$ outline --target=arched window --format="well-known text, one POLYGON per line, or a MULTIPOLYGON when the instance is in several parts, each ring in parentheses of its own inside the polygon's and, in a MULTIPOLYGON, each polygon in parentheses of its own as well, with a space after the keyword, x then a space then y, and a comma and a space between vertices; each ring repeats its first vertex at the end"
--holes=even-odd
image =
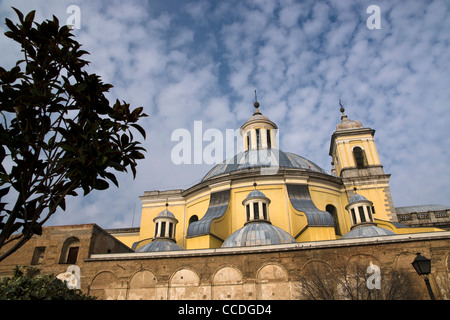
POLYGON ((365 153, 362 149, 361 147, 355 147, 353 150, 354 159, 357 167, 359 169, 367 167, 367 163, 365 155, 365 153))
POLYGON ((61 252, 60 261, 59 263, 76 264, 78 254, 80 245, 80 241, 77 237, 72 237, 67 239, 66 240, 63 245, 61 252))
POLYGON ((194 216, 191 216, 188 223, 189 223, 189 225, 194 222, 197 221, 198 221, 198 216, 196 215, 192 215, 194 216))
POLYGON ((333 218, 335 233, 337 235, 341 235, 340 229, 339 226, 339 222, 337 213, 337 209, 332 205, 331 204, 327 205, 325 210, 331 214, 333 218))

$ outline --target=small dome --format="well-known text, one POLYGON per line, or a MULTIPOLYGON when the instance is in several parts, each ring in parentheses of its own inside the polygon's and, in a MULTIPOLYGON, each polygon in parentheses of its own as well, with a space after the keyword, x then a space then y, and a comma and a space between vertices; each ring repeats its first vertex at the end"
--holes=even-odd
POLYGON ((246 198, 245 198, 243 202, 244 202, 251 199, 256 198, 264 198, 268 200, 268 199, 265 195, 265 194, 260 191, 255 189, 256 190, 254 190, 248 194, 246 198))
POLYGON ((157 217, 166 217, 175 219, 175 218, 174 214, 169 211, 167 209, 163 211, 158 214, 157 217))
POLYGON ((170 240, 162 239, 160 240, 156 239, 151 242, 150 243, 143 246, 136 250, 136 252, 152 252, 171 251, 176 251, 185 250, 183 247, 170 240))
POLYGON ((367 198, 361 195, 357 194, 356 194, 349 200, 349 204, 351 204, 359 202, 370 202, 367 198))
POLYGON ((270 245, 283 244, 296 243, 296 240, 289 234, 285 231, 267 222, 257 221, 259 222, 254 222, 248 223, 242 228, 238 230, 233 233, 226 239, 222 245, 222 247, 234 247, 253 246, 270 245))
POLYGON ((274 129, 278 129, 277 125, 268 118, 264 116, 260 113, 258 109, 256 109, 256 110, 252 117, 249 118, 241 127, 241 129, 243 129, 252 124, 257 123, 264 123, 268 125, 272 128, 274 129))
POLYGON ((355 226, 350 232, 349 232, 340 238, 343 239, 351 239, 360 238, 375 237, 384 236, 395 235, 396 233, 390 230, 380 227, 377 226, 373 224, 363 224, 355 226))
MULTIPOLYGON (((342 130, 354 129, 358 128, 362 128, 363 126, 361 122, 357 120, 350 120, 344 113, 341 118, 341 123, 338 123, 336 129, 337 131, 342 130)), ((342 110, 341 108, 341 112, 343 112, 342 110)))

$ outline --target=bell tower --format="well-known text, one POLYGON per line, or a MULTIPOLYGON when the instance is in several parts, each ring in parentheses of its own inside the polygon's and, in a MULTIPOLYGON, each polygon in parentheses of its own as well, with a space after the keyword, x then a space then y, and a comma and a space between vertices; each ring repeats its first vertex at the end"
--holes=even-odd
POLYGON ((343 182, 349 199, 354 195, 354 187, 361 194, 373 202, 374 218, 389 221, 397 222, 397 219, 390 191, 389 184, 390 174, 385 174, 379 158, 374 138, 375 130, 364 127, 360 121, 348 119, 345 110, 340 101, 339 102, 341 114, 341 122, 337 124, 336 131, 332 134, 329 153, 332 158, 333 172, 336 176, 341 177, 343 182))
POLYGON ((254 104, 255 110, 252 117, 247 120, 241 127, 241 134, 243 138, 243 150, 246 151, 256 150, 273 149, 277 149, 277 134, 278 128, 275 123, 266 117, 262 115, 259 109, 259 104, 256 100, 256 90, 255 93, 255 100, 254 104))

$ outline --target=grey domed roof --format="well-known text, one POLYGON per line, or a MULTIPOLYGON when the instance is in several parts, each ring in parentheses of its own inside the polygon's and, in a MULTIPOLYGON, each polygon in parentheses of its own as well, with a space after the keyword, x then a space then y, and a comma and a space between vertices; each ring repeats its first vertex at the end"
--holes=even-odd
POLYGON ((265 194, 260 191, 255 189, 256 190, 254 190, 248 194, 246 198, 245 198, 243 202, 244 202, 250 199, 255 198, 264 198, 268 199, 265 195, 265 194))
POLYGON ((175 218, 174 214, 170 212, 170 211, 166 209, 166 210, 163 211, 158 214, 157 217, 166 217, 175 219, 175 218))
POLYGON ((344 113, 341 118, 341 123, 337 124, 336 129, 338 131, 342 130, 355 129, 361 128, 363 127, 361 122, 357 120, 350 120, 344 113))
POLYGON ((158 240, 160 239, 157 239, 143 246, 136 250, 136 252, 150 252, 171 251, 176 251, 185 250, 183 247, 177 244, 173 241, 164 239, 158 240))
POLYGON ((350 232, 349 232, 340 238, 343 239, 347 239, 362 238, 373 237, 384 236, 395 235, 396 233, 390 230, 371 224, 363 225, 365 224, 354 227, 350 232))
POLYGON ((250 150, 241 152, 229 159, 215 166, 206 174, 202 181, 210 179, 214 177, 245 169, 269 167, 274 167, 300 169, 309 170, 326 174, 324 170, 310 160, 295 154, 282 151, 278 149, 265 149, 261 150, 250 150))
POLYGON ((258 221, 248 223, 242 228, 238 230, 233 233, 226 239, 222 245, 222 247, 234 247, 251 246, 270 245, 281 244, 296 243, 296 240, 289 234, 285 231, 269 223, 269 222, 258 221))
POLYGON ((365 202, 370 202, 367 198, 361 195, 357 194, 356 194, 349 200, 349 204, 355 203, 358 202, 367 201, 365 202))

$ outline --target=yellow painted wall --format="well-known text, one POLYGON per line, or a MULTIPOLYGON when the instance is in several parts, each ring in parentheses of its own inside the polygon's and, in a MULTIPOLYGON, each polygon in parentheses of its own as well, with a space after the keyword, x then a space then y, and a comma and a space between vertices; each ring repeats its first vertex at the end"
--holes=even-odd
POLYGON ((189 250, 196 249, 218 248, 220 248, 223 242, 219 239, 211 235, 202 235, 204 236, 200 236, 186 239, 186 244, 185 249, 189 250))
POLYGON ((364 150, 366 157, 367 163, 370 167, 370 165, 379 165, 381 164, 374 139, 372 135, 368 133, 362 134, 356 138, 357 137, 353 137, 341 136, 336 138, 336 148, 335 153, 338 159, 339 160, 334 159, 336 172, 339 177, 343 168, 355 168, 356 165, 352 151, 354 147, 359 146, 364 150))
POLYGON ((326 205, 332 205, 336 208, 338 217, 340 233, 342 235, 349 231, 351 227, 351 222, 348 212, 345 208, 348 202, 348 200, 345 192, 344 192, 339 189, 330 187, 323 184, 317 184, 314 186, 310 186, 309 188, 312 201, 319 210, 326 211, 326 205))
POLYGON ((378 184, 374 185, 364 185, 358 186, 357 193, 365 197, 369 200, 373 202, 373 205, 375 209, 375 214, 373 215, 374 219, 386 220, 386 221, 390 220, 388 216, 389 213, 386 209, 385 205, 387 200, 386 195, 384 189, 387 185, 383 184, 378 184))
POLYGON ((130 234, 123 233, 121 234, 113 234, 114 237, 123 243, 130 248, 132 247, 133 243, 140 240, 140 236, 138 234, 134 234, 134 233, 130 235, 130 234))
POLYGON ((391 222, 377 219, 374 220, 377 225, 377 226, 391 230, 398 234, 406 234, 419 233, 434 232, 441 231, 445 231, 445 230, 433 227, 417 227, 399 228, 395 227, 391 222))

